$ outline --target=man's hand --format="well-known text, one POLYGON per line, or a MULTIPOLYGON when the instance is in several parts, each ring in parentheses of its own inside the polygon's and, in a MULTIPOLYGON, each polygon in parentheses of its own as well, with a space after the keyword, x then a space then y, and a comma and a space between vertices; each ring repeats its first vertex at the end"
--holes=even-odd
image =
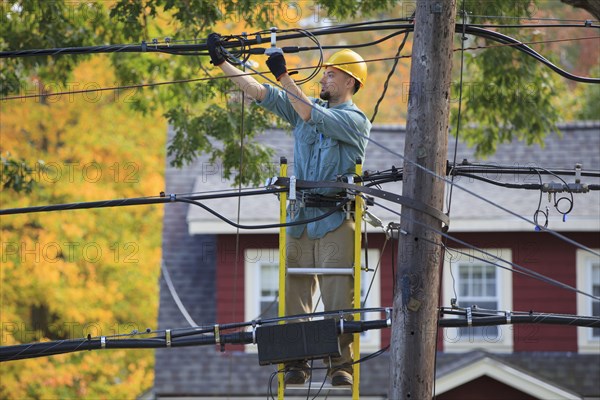
POLYGON ((278 82, 282 76, 287 73, 286 62, 284 57, 282 53, 275 53, 270 55, 266 62, 267 65, 274 76, 278 82))
POLYGON ((221 36, 216 33, 211 33, 208 37, 207 41, 207 45, 212 65, 218 66, 222 64, 226 61, 223 52, 221 42, 221 36))

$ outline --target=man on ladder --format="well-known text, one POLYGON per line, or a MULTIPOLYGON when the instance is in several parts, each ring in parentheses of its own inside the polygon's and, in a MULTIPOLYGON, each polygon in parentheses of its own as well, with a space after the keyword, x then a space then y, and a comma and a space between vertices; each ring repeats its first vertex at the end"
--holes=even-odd
MULTIPOLYGON (((249 75, 240 75, 240 70, 226 61, 219 34, 210 34, 207 43, 212 63, 217 66, 250 97, 260 105, 293 125, 294 145, 294 174, 297 179, 315 181, 334 181, 340 175, 354 176, 356 159, 364 160, 371 123, 365 115, 352 101, 352 96, 366 83, 367 67, 363 59, 354 51, 346 49, 333 54, 325 64, 326 68, 320 81, 321 86, 320 99, 306 97, 288 73, 282 51, 271 52, 267 62, 269 69, 285 90, 267 84, 262 85, 249 75)), ((352 275, 296 275, 289 272, 295 268, 351 268, 354 263, 354 222, 341 210, 324 219, 306 224, 287 227, 286 260, 288 271, 286 279, 286 315, 314 313, 312 298, 318 281, 325 310, 352 309, 353 305, 354 288, 352 275)), ((306 194, 306 203, 301 207, 290 206, 286 220, 291 221, 305 220, 317 217, 331 210, 335 203, 336 189, 318 189, 306 194)), ((345 334, 340 337, 341 357, 330 360, 328 373, 333 386, 353 385, 352 369, 352 334, 345 334)), ((307 362, 286 363, 285 384, 303 384, 311 377, 307 362)))

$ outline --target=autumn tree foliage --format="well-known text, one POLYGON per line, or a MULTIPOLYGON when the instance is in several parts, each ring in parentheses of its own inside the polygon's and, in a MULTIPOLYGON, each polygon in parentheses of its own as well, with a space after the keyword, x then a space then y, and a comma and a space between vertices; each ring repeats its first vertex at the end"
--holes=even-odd
MULTIPOLYGON (((124 334, 156 327, 160 257, 161 206, 145 206, 1 216, 1 330, 0 345, 5 345, 91 336, 124 334)), ((156 112, 140 118, 126 104, 135 93, 91 93, 85 96, 65 95, 3 103, 0 125, 2 153, 10 152, 17 159, 27 160, 35 187, 29 193, 7 188, 0 192, 2 209, 38 205, 157 195, 164 189, 165 123, 156 112)), ((130 398, 151 386, 153 375, 153 352, 146 350, 131 351, 120 350, 107 352, 88 352, 0 363, 0 398, 130 398)), ((81 84, 92 83, 104 86, 115 82, 105 57, 98 57, 77 65, 68 82, 81 84)))
MULTIPOLYGON (((221 80, 207 57, 116 53, 108 56, 90 55, 1 59, 0 96, 41 95, 30 99, 0 101, 0 208, 156 195, 164 189, 163 173, 167 152, 175 165, 183 166, 203 152, 219 156, 226 171, 236 175, 241 151, 248 167, 235 179, 244 184, 260 182, 273 154, 266 148, 254 145, 251 138, 276 121, 253 105, 246 105, 245 146, 240 146, 241 103, 226 80, 221 80), (200 78, 216 78, 200 83, 163 85, 152 88, 53 95, 57 93, 125 85, 200 78), (164 143, 168 123, 177 132, 172 143, 164 143)), ((1 216, 0 313, 0 345, 129 333, 155 327, 158 303, 162 205, 1 216)), ((136 43, 154 38, 201 42, 213 31, 229 34, 255 32, 275 25, 281 28, 321 26, 360 20, 411 16, 414 6, 395 0, 319 0, 308 2, 237 0, 208 1, 116 0, 97 2, 22 0, 5 0, 0 3, 0 51, 26 49, 136 43)), ((560 119, 597 115, 597 106, 598 90, 589 93, 580 83, 564 89, 558 79, 543 66, 511 50, 472 50, 465 56, 468 96, 464 98, 462 139, 477 147, 482 155, 493 152, 497 143, 515 137, 539 144, 560 119), (497 90, 493 96, 483 83, 497 90)), ((152 387, 153 352, 145 350, 108 350, 0 363, 0 398, 131 398, 152 387)), ((401 38, 394 40, 358 49, 369 64, 369 82, 354 99, 371 116, 401 38)), ((408 99, 410 58, 401 58, 377 117, 376 123, 404 123, 408 99)), ((545 8, 536 1, 466 0, 465 7, 472 15, 551 16, 562 3, 554 2, 545 8)), ((597 41, 571 47, 559 59, 573 62, 565 67, 585 76, 597 61, 597 41)), ((364 32, 351 35, 328 36, 323 42, 329 44, 368 43, 382 36, 380 32, 364 32)), ((315 65, 318 54, 285 55, 290 69, 315 65)), ((549 57, 565 49, 557 44, 536 48, 549 57)), ((534 32, 526 36, 516 28, 521 40, 540 40, 553 34, 534 32)), ((302 86, 309 95, 317 95, 318 78, 302 86)), ((256 69, 266 71, 264 56, 252 57, 256 69)), ((491 43, 472 37, 467 45, 485 47, 491 43)), ((410 37, 401 55, 411 55, 410 37)), ((456 111, 456 87, 452 94, 456 111)), ((582 13, 568 16, 582 19, 582 13)), ((461 61, 457 50, 454 62, 461 61)))

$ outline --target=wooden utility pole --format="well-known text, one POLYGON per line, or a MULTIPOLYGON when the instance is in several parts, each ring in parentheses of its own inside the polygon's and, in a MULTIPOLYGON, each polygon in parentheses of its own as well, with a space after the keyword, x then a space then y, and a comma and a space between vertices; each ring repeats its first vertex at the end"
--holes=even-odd
MULTIPOLYGON (((449 109, 453 42, 456 14, 456 0, 418 0, 416 4, 414 39, 412 54, 406 140, 404 154, 403 195, 439 210, 443 208, 445 183, 417 166, 421 166, 445 177, 447 153, 449 109)), ((441 221, 429 215, 414 209, 402 207, 401 228, 408 234, 400 234, 398 268, 396 278, 391 346, 391 369, 389 398, 394 400, 407 399, 421 400, 431 398, 433 393, 435 351, 437 336, 437 309, 439 301, 441 238, 427 227, 440 231, 442 227, 441 221)))

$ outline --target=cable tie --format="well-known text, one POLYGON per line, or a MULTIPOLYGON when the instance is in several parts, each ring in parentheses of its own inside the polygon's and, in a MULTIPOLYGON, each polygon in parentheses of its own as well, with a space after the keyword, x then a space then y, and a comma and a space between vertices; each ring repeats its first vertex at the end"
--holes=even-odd
POLYGON ((106 338, 105 336, 101 336, 101 348, 104 349, 106 348, 106 338))
POLYGON ((507 310, 508 311, 505 311, 506 322, 507 324, 511 324, 512 314, 512 312, 507 310))
POLYGON ((391 326, 392 322, 391 317, 391 313, 392 309, 389 307, 388 306, 385 310, 386 314, 386 324, 388 327, 391 326))
POLYGON ((468 327, 471 327, 472 325, 472 311, 471 307, 467 307, 466 310, 466 314, 468 327))
POLYGON ((340 318, 340 334, 344 334, 344 319, 342 318, 340 318))
POLYGON ((215 344, 219 344, 221 343, 220 339, 220 335, 219 326, 220 325, 216 324, 214 326, 215 344))
POLYGON ((296 182, 297 180, 295 176, 291 176, 289 180, 290 184, 289 189, 289 200, 296 200, 296 182))
POLYGON ((170 201, 174 202, 175 200, 176 202, 176 194, 172 193, 170 194, 169 195, 170 201))
POLYGON ((166 329, 165 334, 166 347, 169 348, 171 347, 172 341, 171 331, 170 329, 166 329))
POLYGON ((141 52, 147 52, 147 43, 144 39, 141 43, 141 52))

